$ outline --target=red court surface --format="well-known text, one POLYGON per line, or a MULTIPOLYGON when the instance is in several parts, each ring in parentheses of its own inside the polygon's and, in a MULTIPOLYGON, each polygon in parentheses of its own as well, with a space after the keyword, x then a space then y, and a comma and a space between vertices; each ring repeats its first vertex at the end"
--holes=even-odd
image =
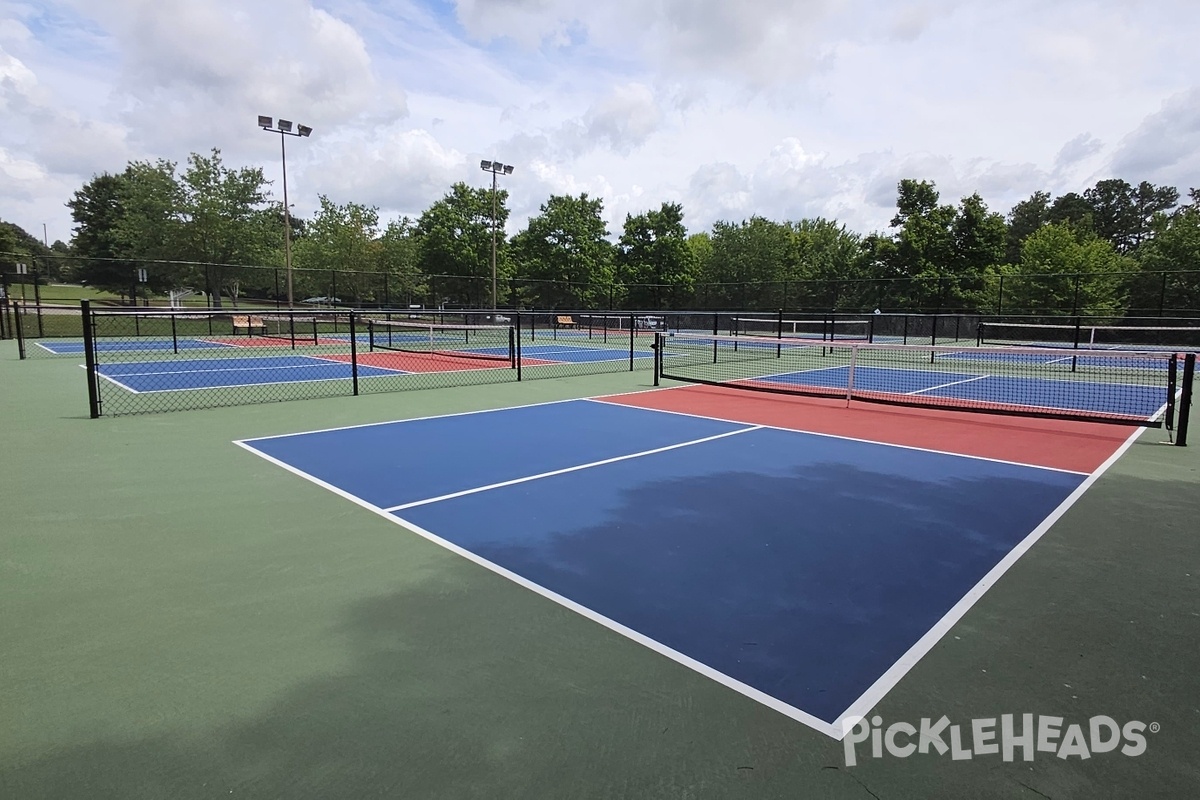
POLYGON ((707 386, 687 386, 602 398, 606 402, 865 440, 1088 473, 1097 470, 1136 430, 1126 426, 879 405, 855 401, 848 408, 845 400, 784 396, 707 386))

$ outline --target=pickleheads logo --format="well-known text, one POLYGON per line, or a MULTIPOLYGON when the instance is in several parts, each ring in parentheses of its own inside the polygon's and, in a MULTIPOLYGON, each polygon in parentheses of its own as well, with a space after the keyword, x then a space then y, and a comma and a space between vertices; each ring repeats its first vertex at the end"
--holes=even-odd
POLYGON ((996 718, 974 719, 963 725, 952 723, 945 715, 935 721, 924 717, 917 726, 906 722, 896 722, 884 727, 882 717, 850 717, 843 721, 845 764, 850 768, 858 763, 858 746, 869 741, 870 758, 883 758, 885 753, 897 758, 905 758, 915 753, 945 755, 949 752, 951 760, 970 760, 978 756, 999 756, 1007 763, 1019 758, 1031 763, 1037 754, 1044 753, 1064 760, 1074 758, 1085 760, 1097 755, 1118 752, 1125 757, 1138 757, 1147 749, 1147 732, 1153 734, 1160 730, 1158 723, 1146 723, 1134 720, 1120 724, 1113 718, 1102 715, 1092 717, 1085 722, 1064 723, 1064 717, 1027 714, 1019 716, 1006 714, 996 718))

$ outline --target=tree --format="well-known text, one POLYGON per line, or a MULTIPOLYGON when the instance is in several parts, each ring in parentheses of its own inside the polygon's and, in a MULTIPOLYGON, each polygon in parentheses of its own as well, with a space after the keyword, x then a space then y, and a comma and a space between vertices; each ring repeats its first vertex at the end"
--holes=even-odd
POLYGON ((1121 274, 1131 268, 1130 260, 1118 253, 1112 245, 1089 230, 1075 230, 1064 222, 1045 226, 1025 240, 1020 265, 1004 269, 1006 305, 1033 313, 1100 315, 1120 313, 1123 304, 1121 274))
POLYGON ((416 225, 415 220, 406 217, 390 222, 379 239, 379 268, 384 272, 387 282, 383 297, 378 299, 387 304, 394 303, 397 298, 404 298, 403 303, 410 304, 425 294, 427 287, 419 265, 419 243, 416 236, 416 225))
POLYGON ((977 308, 984 298, 991 278, 1004 260, 1007 235, 1007 227, 1002 216, 989 210, 980 195, 974 194, 962 201, 951 227, 953 242, 953 254, 947 268, 952 281, 948 282, 939 307, 948 307, 963 310, 977 308))
POLYGON ((611 296, 614 273, 613 247, 607 238, 609 233, 602 217, 603 202, 582 192, 578 197, 553 195, 541 207, 539 214, 530 219, 527 228, 513 237, 511 252, 516 274, 532 282, 526 294, 538 307, 554 308, 563 306, 595 307, 607 304, 611 296))
POLYGON ((123 294, 130 290, 134 265, 128 258, 130 248, 120 230, 120 225, 124 212, 124 176, 106 173, 95 176, 74 193, 68 204, 74 221, 73 249, 82 259, 76 271, 76 278, 84 284, 106 291, 123 294))
POLYGON ((1155 314, 1185 311, 1190 312, 1200 307, 1200 194, 1194 188, 1190 193, 1191 204, 1184 206, 1170 216, 1161 216, 1156 220, 1154 237, 1138 252, 1143 272, 1131 297, 1132 303, 1138 309, 1155 314))
POLYGON ((1094 230, 1093 218, 1094 212, 1092 205, 1083 196, 1072 192, 1063 195, 1055 199, 1047 214, 1047 223, 1069 223, 1074 230, 1094 230))
MULTIPOLYGON (((855 308, 876 305, 876 293, 869 280, 868 259, 864 258, 863 238, 834 221, 820 218, 802 220, 792 224, 793 250, 797 257, 797 269, 789 275, 789 280, 803 279, 813 300, 808 304, 824 309, 855 308)), ((804 294, 793 295, 789 293, 783 304, 785 308, 804 304, 804 294)))
POLYGON ((617 264, 621 281, 625 284, 627 303, 634 308, 662 308, 664 303, 674 305, 684 298, 691 296, 694 286, 694 255, 688 245, 682 204, 664 202, 659 209, 636 215, 627 215, 618 247, 617 264))
POLYGON ((265 271, 239 271, 225 265, 262 263, 274 250, 275 235, 269 224, 272 216, 265 207, 267 200, 267 186, 261 167, 228 168, 224 165, 219 150, 213 149, 209 156, 190 154, 187 168, 180 180, 179 250, 187 260, 203 262, 204 267, 192 275, 194 279, 201 279, 214 307, 220 307, 222 292, 230 296, 235 305, 244 280, 250 279, 260 284, 255 289, 267 291, 265 271))
POLYGON ((711 253, 702 279, 718 285, 713 287, 719 304, 725 307, 777 309, 784 305, 785 282, 800 279, 796 248, 804 241, 794 238, 790 226, 755 216, 740 223, 719 221, 714 224, 711 235, 711 253))
POLYGON ((324 195, 320 195, 318 213, 305 225, 305 232, 294 248, 293 264, 309 272, 297 278, 300 294, 314 294, 359 303, 366 297, 382 296, 382 280, 375 281, 363 273, 376 273, 381 252, 378 209, 351 202, 340 206, 324 195), (336 273, 339 269, 345 273, 340 277, 336 273))
MULTIPOLYGON (((449 302, 479 307, 491 302, 492 194, 490 189, 476 189, 458 181, 448 193, 423 212, 417 222, 418 262, 423 272, 428 276, 435 303, 449 302)), ((506 279, 509 273, 506 238, 501 233, 497 238, 497 281, 506 279)), ((502 232, 508 218, 507 191, 498 189, 496 200, 498 227, 502 232)))
POLYGON ((1029 199, 1018 202, 1009 213, 1005 255, 1005 262, 1011 264, 1019 263, 1021 247, 1028 237, 1050 221, 1050 194, 1043 191, 1035 191, 1029 199))

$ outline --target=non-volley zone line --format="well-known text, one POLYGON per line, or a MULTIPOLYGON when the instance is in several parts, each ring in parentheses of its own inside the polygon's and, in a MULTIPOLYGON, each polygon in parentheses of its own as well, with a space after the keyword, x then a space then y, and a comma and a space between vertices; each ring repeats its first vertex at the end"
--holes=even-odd
POLYGON ((1078 494, 1083 475, 719 420, 677 415, 607 402, 576 401, 241 441, 239 445, 655 651, 834 738, 842 737, 841 720, 877 702, 955 622, 1078 494))

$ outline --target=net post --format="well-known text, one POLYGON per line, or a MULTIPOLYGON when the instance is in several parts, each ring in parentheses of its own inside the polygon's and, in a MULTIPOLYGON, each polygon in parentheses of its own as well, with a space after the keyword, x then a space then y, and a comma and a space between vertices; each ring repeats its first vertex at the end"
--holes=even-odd
POLYGON ((12 305, 14 310, 15 330, 18 347, 19 360, 24 360, 27 358, 22 317, 22 306, 18 301, 13 300, 12 305))
POLYGON ((876 314, 871 314, 868 319, 867 343, 874 343, 874 331, 876 314))
POLYGON ((634 372, 634 355, 635 351, 634 346, 636 335, 636 317, 632 313, 629 318, 630 326, 629 351, 629 371, 634 372))
POLYGON ((1168 362, 1167 399, 1164 424, 1168 431, 1174 431, 1176 405, 1176 401, 1175 397, 1178 384, 1177 366, 1178 354, 1172 354, 1168 362))
POLYGON ((903 318, 903 327, 902 344, 907 344, 909 323, 909 315, 905 314, 903 318))
POLYGON ((82 328, 85 356, 85 369, 87 377, 87 387, 89 403, 89 413, 92 420, 100 417, 99 389, 96 377, 96 358, 92 314, 89 300, 83 299, 81 303, 81 312, 82 328))
MULTIPOLYGON (((932 347, 936 347, 937 343, 937 328, 939 317, 939 315, 935 313, 932 317, 931 338, 930 343, 932 347)), ((930 362, 931 364, 935 363, 936 351, 931 350, 930 355, 930 362)))
POLYGON ((713 317, 713 328, 712 332, 714 336, 719 335, 719 313, 714 312, 713 317))
POLYGON ((517 364, 516 359, 516 340, 514 328, 511 324, 508 329, 508 341, 509 351, 510 369, 516 369, 517 364))
MULTIPOLYGON (((1079 348, 1081 333, 1081 317, 1077 316, 1075 318, 1073 348, 1071 349, 1078 350, 1079 348)), ((1072 356, 1071 371, 1073 373, 1077 371, 1077 356, 1072 356)))
POLYGON ((981 320, 977 326, 977 347, 982 347, 984 338, 984 328, 987 323, 981 320))
POLYGON ((1182 390, 1178 408, 1178 421, 1175 444, 1179 446, 1186 446, 1192 400, 1196 353, 1187 353, 1185 357, 1182 381, 1182 390))
POLYGON ((359 396, 359 378, 357 340, 357 330, 356 313, 354 309, 349 310, 349 325, 352 378, 352 392, 353 396, 359 396))
POLYGON ((777 313, 777 335, 776 337, 779 342, 776 347, 776 357, 781 359, 781 342, 783 335, 783 317, 784 313, 782 308, 780 308, 777 313))
POLYGON ((518 312, 514 314, 516 341, 516 360, 517 380, 519 383, 522 379, 522 329, 521 324, 522 314, 518 312))
POLYGON ((849 407, 852 399, 854 383, 855 371, 857 356, 859 348, 853 345, 851 347, 851 357, 848 374, 846 397, 846 406, 849 407))
POLYGON ((176 316, 174 312, 170 315, 173 349, 173 353, 178 355, 178 344, 177 331, 176 316))
POLYGON ((660 384, 661 368, 662 334, 656 331, 654 335, 654 341, 652 346, 653 354, 653 385, 657 388, 660 384))

